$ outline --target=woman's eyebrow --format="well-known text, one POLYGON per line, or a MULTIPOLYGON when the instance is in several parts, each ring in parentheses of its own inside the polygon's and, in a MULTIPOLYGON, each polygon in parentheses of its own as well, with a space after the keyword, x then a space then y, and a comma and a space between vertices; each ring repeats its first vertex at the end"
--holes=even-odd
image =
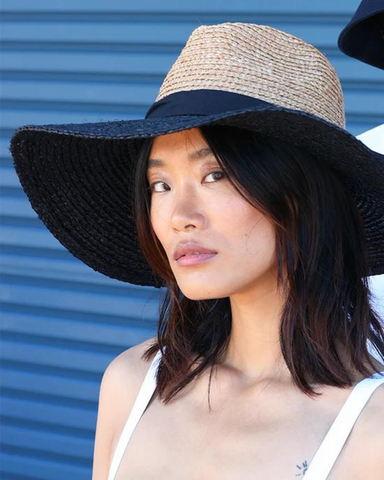
MULTIPOLYGON (((212 156, 213 154, 212 150, 208 147, 205 147, 195 151, 188 155, 188 159, 192 162, 200 161, 201 160, 208 156, 212 156)), ((148 159, 147 170, 166 166, 165 162, 161 159, 151 158, 152 159, 148 159)))

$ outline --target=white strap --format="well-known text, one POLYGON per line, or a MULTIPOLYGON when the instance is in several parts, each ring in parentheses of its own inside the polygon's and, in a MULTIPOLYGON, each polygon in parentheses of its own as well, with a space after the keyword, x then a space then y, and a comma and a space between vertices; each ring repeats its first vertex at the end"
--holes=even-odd
POLYGON ((118 442, 114 454, 110 467, 108 478, 108 480, 114 480, 116 474, 126 448, 131 436, 146 408, 156 388, 156 373, 159 361, 161 357, 161 352, 159 349, 148 370, 135 401, 118 442))
MULTIPOLYGON (((324 439, 311 462, 309 467, 305 474, 305 480, 326 480, 356 421, 368 400, 378 386, 384 383, 384 378, 376 373, 362 380, 354 387, 324 439)), ((384 372, 380 374, 384 375, 384 372)))

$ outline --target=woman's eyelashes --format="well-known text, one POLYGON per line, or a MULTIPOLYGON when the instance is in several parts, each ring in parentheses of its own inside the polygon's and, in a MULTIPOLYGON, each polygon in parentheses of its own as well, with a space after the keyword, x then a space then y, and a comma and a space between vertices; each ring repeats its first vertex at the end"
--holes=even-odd
MULTIPOLYGON (((221 170, 215 170, 204 177, 202 178, 206 178, 212 175, 220 174, 219 175, 221 176, 219 178, 213 181, 205 182, 206 183, 215 183, 220 180, 224 178, 226 176, 224 172, 221 170)), ((155 186, 163 184, 168 185, 164 182, 160 181, 157 181, 150 184, 148 190, 152 193, 164 193, 164 189, 163 191, 155 190, 155 186)))

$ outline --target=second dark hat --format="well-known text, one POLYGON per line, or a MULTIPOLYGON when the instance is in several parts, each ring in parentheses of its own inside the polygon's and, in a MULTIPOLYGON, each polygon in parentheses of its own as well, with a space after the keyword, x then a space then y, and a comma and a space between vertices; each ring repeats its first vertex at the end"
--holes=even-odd
POLYGON ((360 4, 353 17, 340 34, 338 40, 338 46, 342 52, 361 61, 384 70, 384 0, 363 0, 360 4))

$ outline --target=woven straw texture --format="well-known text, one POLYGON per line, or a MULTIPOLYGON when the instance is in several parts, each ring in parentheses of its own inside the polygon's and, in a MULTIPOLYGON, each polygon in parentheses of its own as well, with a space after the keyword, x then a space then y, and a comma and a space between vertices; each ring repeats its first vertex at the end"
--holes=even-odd
POLYGON ((195 29, 161 85, 156 101, 176 92, 200 89, 217 89, 246 95, 288 108, 299 110, 315 115, 339 126, 345 129, 345 118, 343 92, 338 76, 333 66, 319 50, 295 36, 269 26, 237 22, 228 22, 211 26, 203 25, 195 29))

